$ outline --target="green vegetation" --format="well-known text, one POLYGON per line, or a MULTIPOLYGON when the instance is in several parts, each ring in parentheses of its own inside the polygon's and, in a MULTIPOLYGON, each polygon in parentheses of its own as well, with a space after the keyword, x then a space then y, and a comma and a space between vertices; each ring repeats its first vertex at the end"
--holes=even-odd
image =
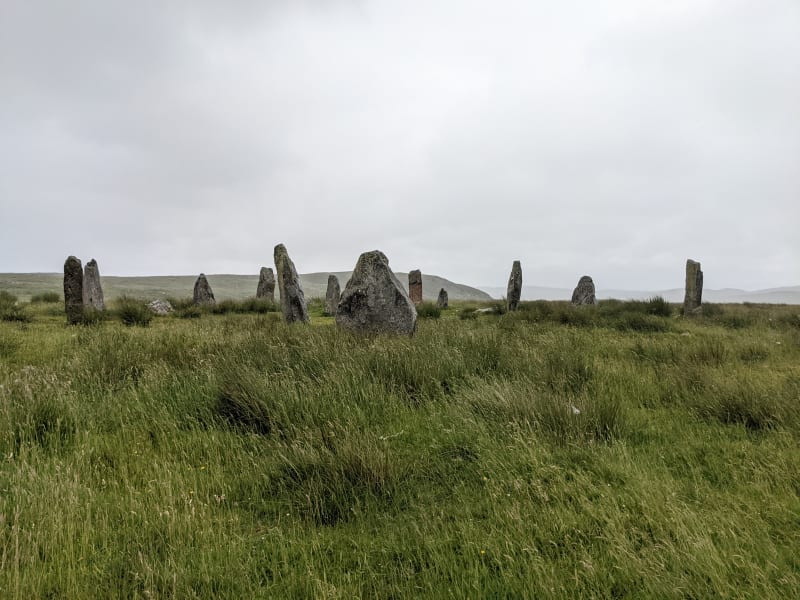
POLYGON ((143 301, 132 298, 122 297, 116 303, 116 308, 115 312, 125 326, 148 326, 153 317, 153 313, 149 309, 143 301))
POLYGON ((30 301, 32 303, 58 303, 62 301, 61 296, 56 292, 41 292, 43 293, 38 293, 31 296, 30 301))
POLYGON ((425 301, 420 303, 416 306, 418 317, 424 319, 437 319, 441 317, 442 310, 435 302, 425 301))
POLYGON ((19 305, 17 297, 6 291, 0 291, 0 321, 11 322, 29 322, 31 319, 30 315, 19 305))
POLYGON ((677 316, 676 308, 662 302, 602 302, 595 308, 548 302, 523 303, 516 313, 473 312, 493 305, 455 303, 437 319, 420 319, 414 338, 361 337, 338 331, 313 303, 311 326, 285 326, 276 312, 237 304, 223 311, 176 304, 176 314, 152 317, 147 327, 125 327, 127 301, 112 303, 108 318, 90 327, 68 326, 53 306, 0 299, 29 315, 28 321, 0 323, 0 598, 482 598, 527 597, 792 598, 800 586, 800 307, 758 305, 717 307, 694 321, 677 316))

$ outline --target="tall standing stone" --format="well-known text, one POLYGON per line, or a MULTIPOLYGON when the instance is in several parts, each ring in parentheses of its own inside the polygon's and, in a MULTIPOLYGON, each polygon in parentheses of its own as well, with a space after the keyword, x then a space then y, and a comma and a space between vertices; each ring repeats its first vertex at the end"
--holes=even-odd
POLYGON ((401 283, 390 269, 387 257, 380 251, 376 250, 361 254, 354 271, 341 296, 336 315, 337 326, 353 331, 372 333, 389 333, 411 335, 415 329, 417 314, 416 309, 401 283))
POLYGON ((703 274, 700 263, 688 258, 686 265, 685 296, 683 314, 686 316, 698 315, 702 313, 702 306, 701 306, 703 282, 703 274))
POLYGON ((448 292, 442 287, 438 295, 437 303, 438 307, 444 309, 448 308, 449 300, 448 296, 448 292))
POLYGON ((516 259, 513 263, 508 283, 507 292, 507 303, 508 311, 512 312, 517 310, 521 298, 522 286, 522 274, 520 261, 516 259))
POLYGON ((409 272, 408 276, 409 284, 409 295, 410 299, 415 305, 421 303, 423 299, 422 275, 420 270, 414 270, 409 272))
POLYGON ((580 277, 580 279, 576 287, 573 292, 571 303, 577 305, 596 305, 595 286, 591 277, 587 276, 580 277))
POLYGON ((256 298, 268 300, 274 302, 275 277, 272 268, 261 267, 256 294, 256 298))
POLYGON ((340 286, 339 281, 336 275, 330 274, 328 278, 325 306, 325 315, 334 316, 336 312, 340 298, 340 286))
POLYGON ((81 322, 83 315, 83 271, 81 261, 74 256, 69 256, 64 263, 64 278, 63 282, 65 305, 65 310, 68 323, 73 324, 81 322))
POLYGON ((193 294, 193 301, 195 305, 212 305, 216 304, 215 298, 211 287, 207 280, 206 276, 202 273, 201 273, 195 283, 193 294))
POLYGON ((274 258, 280 296, 281 307, 284 319, 287 323, 298 322, 309 323, 309 316, 304 295, 295 266, 288 254, 287 250, 282 243, 274 247, 274 258))
POLYGON ((100 278, 99 269, 96 260, 92 259, 84 266, 83 287, 83 303, 85 307, 100 311, 105 311, 104 298, 100 278))

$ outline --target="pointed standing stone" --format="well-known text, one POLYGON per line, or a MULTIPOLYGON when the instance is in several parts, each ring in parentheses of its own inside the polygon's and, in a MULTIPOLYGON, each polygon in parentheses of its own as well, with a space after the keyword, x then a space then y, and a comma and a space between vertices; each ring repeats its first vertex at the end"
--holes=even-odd
POLYGON ((703 282, 703 274, 700 263, 690 259, 687 259, 686 266, 685 295, 683 312, 684 316, 692 316, 702 314, 702 306, 701 306, 703 282))
POLYGON ((571 303, 577 305, 592 305, 596 304, 595 287, 592 278, 588 276, 582 276, 573 292, 571 303))
POLYGON ((211 287, 207 280, 205 275, 201 273, 195 283, 193 294, 193 301, 195 305, 212 305, 216 304, 215 298, 211 287))
POLYGON ((409 282, 409 296, 411 300, 415 305, 421 303, 423 299, 422 275, 420 270, 414 270, 409 272, 408 276, 409 282))
POLYGON ((377 250, 364 253, 359 257, 356 267, 341 296, 336 315, 337 326, 353 331, 373 333, 390 333, 410 335, 414 333, 417 315, 416 309, 401 283, 390 269, 388 258, 381 252, 377 250))
POLYGON ((262 267, 260 270, 259 280, 257 285, 256 298, 268 300, 274 303, 275 277, 272 268, 262 267))
POLYGON ((437 303, 438 307, 444 309, 448 308, 449 298, 448 300, 448 295, 447 291, 443 288, 441 288, 438 296, 437 303))
POLYGON ((63 282, 65 305, 65 310, 68 323, 73 324, 81 322, 83 315, 83 271, 81 261, 74 256, 69 256, 64 263, 64 278, 63 282))
POLYGON ((298 322, 309 323, 309 316, 304 295, 295 266, 288 254, 287 250, 283 244, 279 244, 274 249, 274 258, 280 296, 281 307, 284 319, 287 323, 298 322))
POLYGON ((508 283, 507 292, 507 303, 508 311, 512 312, 517 310, 520 301, 522 288, 522 274, 520 261, 516 259, 513 263, 511 272, 508 283))
POLYGON ((86 308, 92 308, 99 311, 105 311, 104 298, 100 280, 99 269, 96 260, 92 259, 84 266, 83 287, 83 303, 86 308))
POLYGON ((330 274, 328 279, 326 295, 325 310, 325 314, 329 316, 335 316, 340 297, 340 285, 336 275, 330 274))

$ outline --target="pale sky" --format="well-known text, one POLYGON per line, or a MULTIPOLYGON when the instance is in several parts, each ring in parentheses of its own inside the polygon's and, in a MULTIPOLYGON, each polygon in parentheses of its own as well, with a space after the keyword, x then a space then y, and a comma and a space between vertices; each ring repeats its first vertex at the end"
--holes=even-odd
POLYGON ((706 287, 751 289, 800 284, 800 2, 794 0, 425 1, 376 1, 0 0, 0 272, 58 272, 68 254, 97 259, 103 275, 253 273, 272 264, 273 245, 284 242, 300 272, 348 270, 364 250, 381 249, 398 272, 416 268, 470 285, 505 285, 513 259, 522 260, 525 285, 571 287, 586 273, 602 288, 659 289, 682 286, 686 257, 702 261, 706 287))

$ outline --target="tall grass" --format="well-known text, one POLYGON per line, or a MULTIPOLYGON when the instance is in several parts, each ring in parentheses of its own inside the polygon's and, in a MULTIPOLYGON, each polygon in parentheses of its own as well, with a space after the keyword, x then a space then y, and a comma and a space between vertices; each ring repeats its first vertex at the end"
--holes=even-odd
POLYGON ((119 315, 90 327, 68 328, 47 306, 30 305, 30 323, 0 322, 0 598, 516 597, 791 597, 800 586, 798 464, 800 457, 800 334, 793 307, 721 307, 717 316, 686 320, 654 301, 577 308, 559 303, 525 303, 513 314, 443 312, 440 319, 421 319, 414 338, 362 337, 337 330, 328 319, 312 319, 312 327, 287 327, 274 311, 198 309, 201 318, 154 317, 147 327, 126 327, 119 315))

